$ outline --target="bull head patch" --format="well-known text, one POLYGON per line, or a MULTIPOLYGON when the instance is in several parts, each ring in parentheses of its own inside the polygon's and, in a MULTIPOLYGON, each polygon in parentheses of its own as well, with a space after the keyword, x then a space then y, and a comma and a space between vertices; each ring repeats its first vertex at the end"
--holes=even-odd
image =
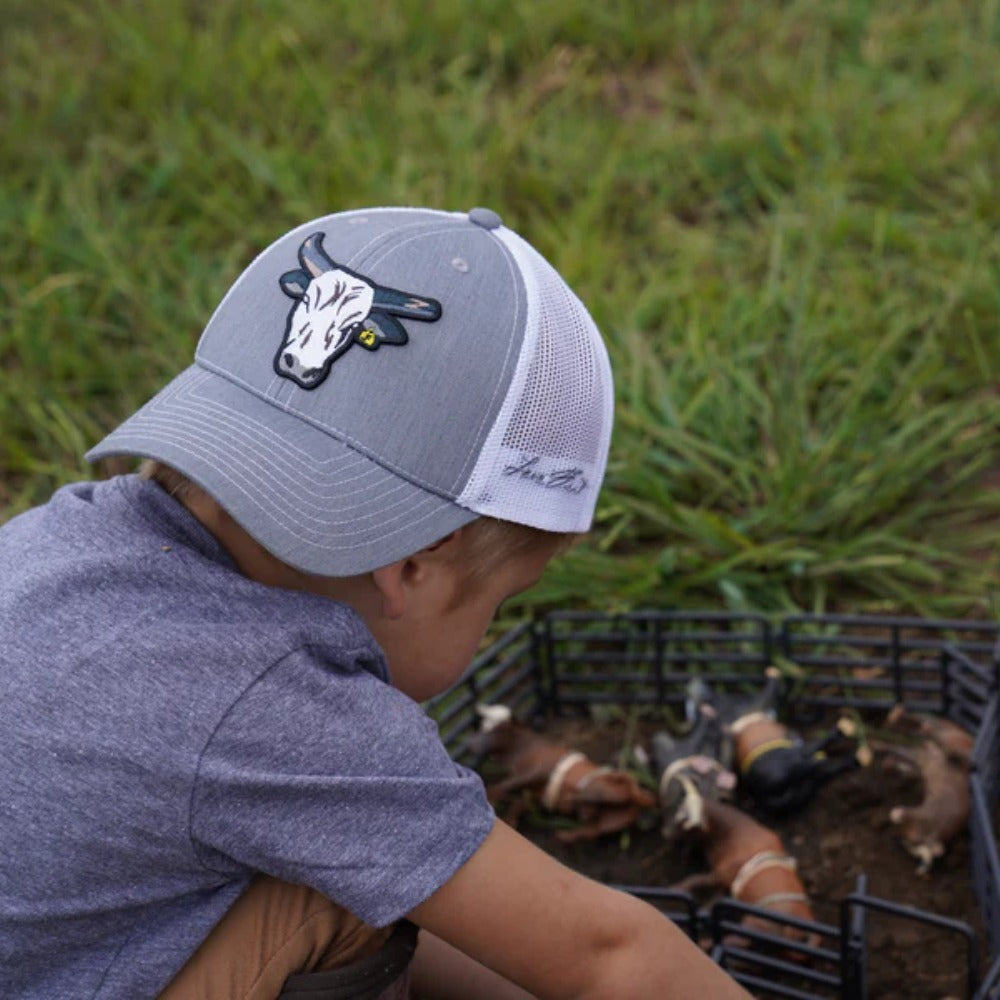
POLYGON ((408 342, 408 333, 396 317, 432 322, 440 318, 441 306, 437 301, 377 285, 361 275, 334 262, 322 248, 323 233, 315 233, 304 239, 297 256, 302 267, 283 273, 278 281, 284 293, 297 301, 289 313, 283 340, 274 358, 274 368, 278 375, 290 379, 306 390, 316 388, 327 377, 332 363, 355 343, 370 351, 375 351, 383 344, 402 345, 408 342))

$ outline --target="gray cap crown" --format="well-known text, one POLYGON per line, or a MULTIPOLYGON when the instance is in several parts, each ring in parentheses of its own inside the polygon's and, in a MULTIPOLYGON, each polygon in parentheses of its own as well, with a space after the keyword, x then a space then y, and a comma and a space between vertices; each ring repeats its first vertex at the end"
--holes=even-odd
MULTIPOLYGON (((89 453, 91 460, 118 453, 155 457, 185 473, 219 501, 246 530, 283 561, 310 572, 339 576, 369 570, 416 551, 484 512, 522 521, 509 501, 504 510, 488 510, 494 490, 484 489, 484 458, 490 458, 513 385, 520 394, 532 359, 525 350, 533 335, 532 270, 551 268, 486 208, 466 214, 403 208, 344 212, 313 220, 285 234, 263 251, 236 280, 213 314, 196 348, 194 364, 89 453)), ((511 479, 511 461, 495 458, 496 475, 511 479)), ((608 411, 610 369, 600 405, 608 411)))

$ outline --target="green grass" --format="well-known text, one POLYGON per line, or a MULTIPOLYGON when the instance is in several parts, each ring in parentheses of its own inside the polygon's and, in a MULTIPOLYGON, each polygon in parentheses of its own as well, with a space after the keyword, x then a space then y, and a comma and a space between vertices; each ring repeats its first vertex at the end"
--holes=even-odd
POLYGON ((0 518, 43 500, 56 485, 90 474, 80 454, 184 365, 213 306, 254 253, 292 225, 333 210, 371 204, 493 207, 549 257, 588 303, 607 338, 616 373, 617 417, 612 460, 595 532, 506 615, 547 607, 717 606, 768 611, 841 609, 1000 618, 1000 192, 1000 2, 833 0, 771 2, 463 2, 94 2, 6 0, 0 57, 0 518))

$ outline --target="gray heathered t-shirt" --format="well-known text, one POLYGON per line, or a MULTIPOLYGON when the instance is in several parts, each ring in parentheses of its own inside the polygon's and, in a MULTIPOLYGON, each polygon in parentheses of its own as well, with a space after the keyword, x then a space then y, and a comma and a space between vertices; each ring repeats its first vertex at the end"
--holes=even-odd
POLYGON ((4 998, 151 998, 166 984, 258 871, 313 886, 375 926, 393 922, 442 885, 480 845, 495 820, 478 777, 451 761, 422 707, 390 686, 384 656, 352 610, 322 597, 259 585, 240 575, 212 535, 156 485, 127 476, 62 488, 49 503, 15 518, 0 530, 0 992, 4 998))

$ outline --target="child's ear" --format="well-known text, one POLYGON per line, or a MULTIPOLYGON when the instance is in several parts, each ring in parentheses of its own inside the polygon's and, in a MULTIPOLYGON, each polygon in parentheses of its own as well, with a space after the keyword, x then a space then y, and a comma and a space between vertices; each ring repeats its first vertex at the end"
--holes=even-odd
POLYGON ((381 598, 383 616, 394 619, 402 617, 408 607, 410 592, 434 577, 437 569, 451 564, 454 550, 463 536, 464 529, 460 528, 410 556, 396 562, 372 571, 372 578, 381 598))
POLYGON ((461 548, 466 538, 465 528, 461 527, 425 547, 402 561, 403 575, 403 582, 409 586, 420 585, 443 568, 449 569, 458 563, 461 555, 461 548))
POLYGON ((406 585, 404 581, 406 573, 405 565, 409 559, 404 559, 375 570, 371 573, 372 579, 381 601, 381 614, 385 617, 391 619, 399 619, 405 612, 407 603, 406 598, 406 585))

